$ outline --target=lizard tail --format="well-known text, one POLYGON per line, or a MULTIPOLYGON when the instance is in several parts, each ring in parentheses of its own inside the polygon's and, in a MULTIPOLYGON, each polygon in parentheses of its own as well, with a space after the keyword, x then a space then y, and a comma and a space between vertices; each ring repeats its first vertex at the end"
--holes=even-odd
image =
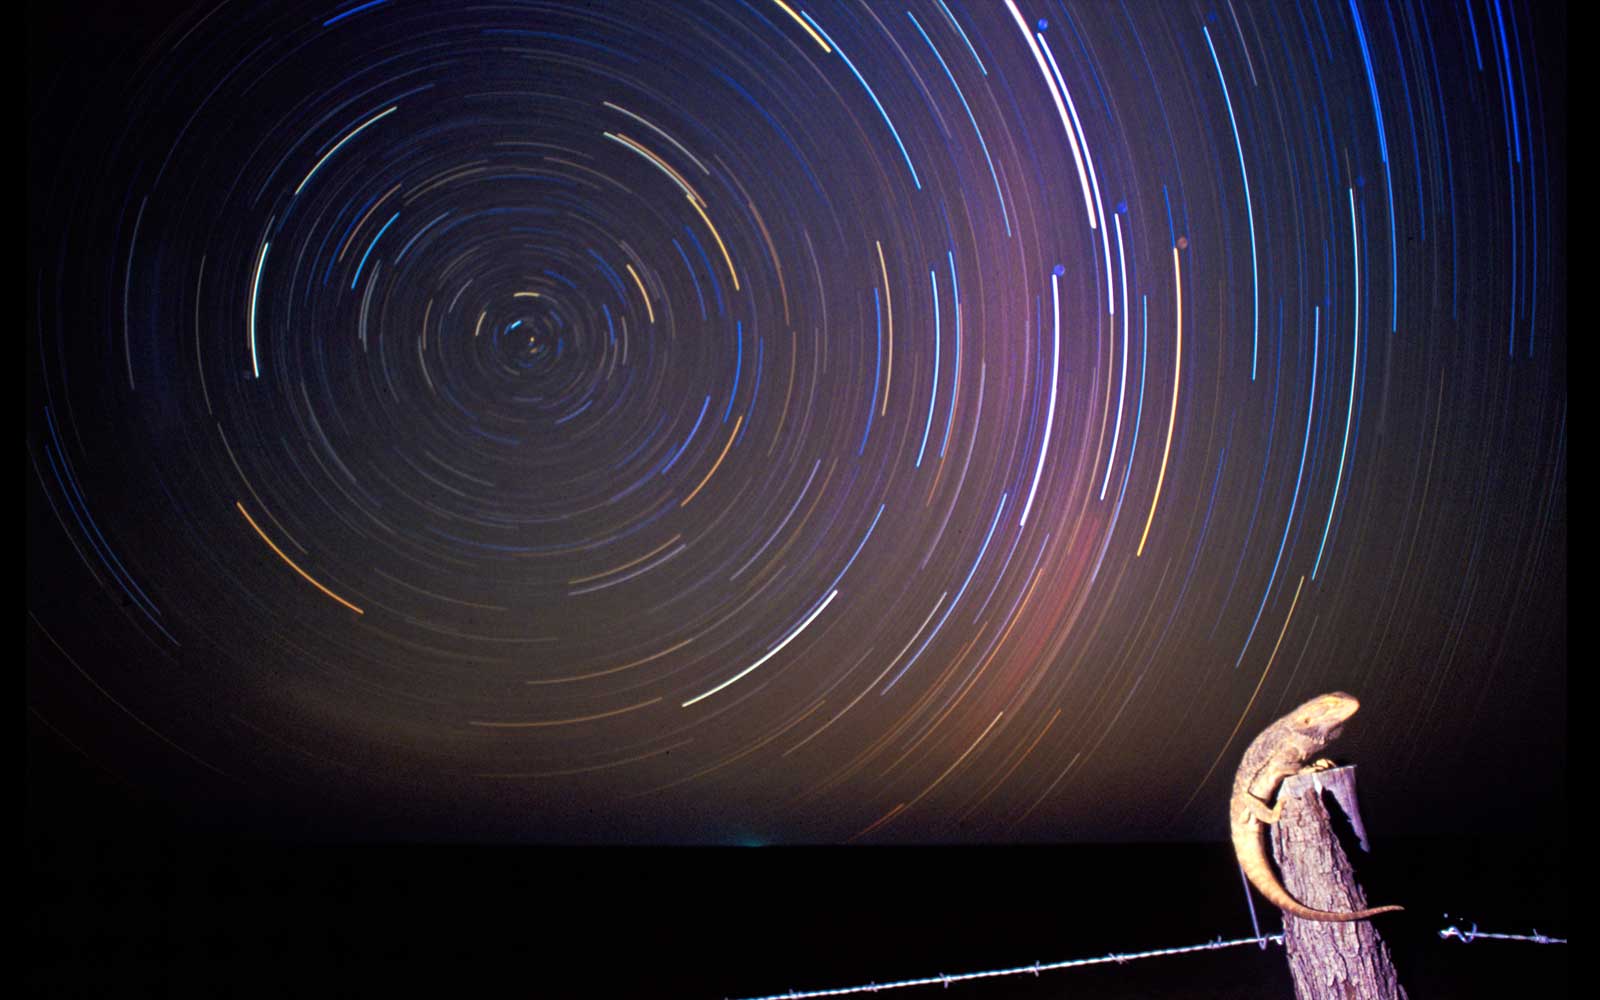
POLYGON ((1313 909, 1295 903, 1291 906, 1280 906, 1286 912, 1301 919, 1328 922, 1347 922, 1365 920, 1383 913, 1403 911, 1403 906, 1391 905, 1346 912, 1326 911, 1313 909))
POLYGON ((1258 831, 1245 828, 1235 828, 1233 838, 1242 869, 1250 883, 1270 902, 1284 912, 1303 920, 1330 922, 1347 922, 1365 920, 1383 913, 1403 911, 1403 906, 1391 905, 1344 912, 1319 910, 1306 906, 1292 896, 1268 868, 1264 848, 1258 831))
POLYGON ((1347 922, 1365 920, 1383 913, 1403 911, 1403 907, 1397 904, 1351 911, 1325 911, 1306 906, 1292 897, 1284 887, 1274 882, 1252 881, 1268 900, 1286 913, 1304 920, 1331 922, 1347 922))

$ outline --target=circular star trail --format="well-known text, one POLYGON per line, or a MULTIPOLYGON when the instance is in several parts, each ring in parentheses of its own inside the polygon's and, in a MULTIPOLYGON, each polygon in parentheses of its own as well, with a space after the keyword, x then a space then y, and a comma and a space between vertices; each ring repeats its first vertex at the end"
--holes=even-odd
POLYGON ((1162 4, 750 2, 376 3, 205 7, 45 61, 31 104, 28 398, 30 706, 37 726, 115 774, 202 813, 213 800, 353 831, 378 825, 520 839, 744 842, 994 840, 1206 831, 1247 725, 1324 688, 1359 692, 1374 752, 1400 766, 1441 749, 1512 740, 1531 712, 1517 695, 1564 677, 1566 408, 1562 86, 1542 60, 1553 29, 1523 3, 1162 4))

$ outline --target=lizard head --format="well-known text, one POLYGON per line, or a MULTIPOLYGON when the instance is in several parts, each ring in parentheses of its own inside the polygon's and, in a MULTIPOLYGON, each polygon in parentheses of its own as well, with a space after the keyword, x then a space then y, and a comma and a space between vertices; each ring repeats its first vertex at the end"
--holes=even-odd
POLYGON ((1321 695, 1307 702, 1295 710, 1293 716, 1299 728, 1326 733, 1331 737, 1337 734, 1340 728, 1359 708, 1359 701, 1354 697, 1340 691, 1321 695))

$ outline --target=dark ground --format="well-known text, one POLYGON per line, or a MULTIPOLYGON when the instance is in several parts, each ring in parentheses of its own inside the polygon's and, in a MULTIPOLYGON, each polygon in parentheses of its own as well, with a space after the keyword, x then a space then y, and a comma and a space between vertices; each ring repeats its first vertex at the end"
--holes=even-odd
MULTIPOLYGON (((409 995, 735 998, 997 968, 1246 937, 1252 932, 1236 868, 1226 843, 984 848, 521 848, 343 845, 246 839, 178 822, 67 757, 44 759, 36 752, 30 766, 24 891, 26 982, 38 996, 326 996, 409 995)), ((1404 903, 1408 911, 1379 922, 1412 999, 1567 996, 1569 946, 1438 939, 1445 925, 1565 937, 1569 928, 1565 828, 1534 838, 1385 839, 1378 830, 1365 878, 1372 903, 1404 903)), ((1282 949, 1273 945, 1168 957, 893 992, 894 997, 987 1000, 1056 997, 1287 997, 1292 993, 1282 949)))

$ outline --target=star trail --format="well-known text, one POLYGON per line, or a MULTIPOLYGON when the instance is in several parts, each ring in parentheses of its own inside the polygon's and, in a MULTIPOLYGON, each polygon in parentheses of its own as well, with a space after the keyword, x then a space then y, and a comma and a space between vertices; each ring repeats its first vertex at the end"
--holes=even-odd
POLYGON ((107 768, 204 811, 211 794, 285 812, 431 815, 455 834, 529 840, 854 843, 1222 834, 1216 814, 1242 730, 1324 689, 1361 695, 1369 758, 1403 775, 1473 746, 1512 746, 1539 717, 1526 692, 1565 683, 1566 399, 1564 93, 1543 64, 1551 26, 1520 0, 1126 3, 794 1, 374 3, 234 4, 182 13, 114 56, 68 53, 30 100, 28 401, 30 710, 41 725, 107 768))

